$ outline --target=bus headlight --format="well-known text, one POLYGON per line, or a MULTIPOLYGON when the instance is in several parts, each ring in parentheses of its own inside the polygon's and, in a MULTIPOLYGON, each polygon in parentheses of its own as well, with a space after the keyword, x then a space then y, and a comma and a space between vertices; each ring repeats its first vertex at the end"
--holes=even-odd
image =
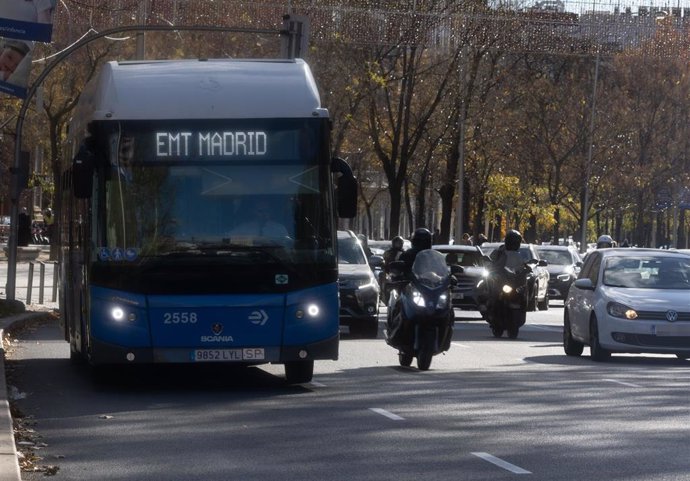
POLYGON ((317 318, 320 313, 320 308, 317 304, 313 303, 308 305, 301 309, 298 309, 295 314, 296 318, 301 319, 305 317, 305 313, 309 318, 317 318))
POLYGON ((111 309, 110 314, 112 319, 117 322, 120 322, 126 319, 131 322, 135 321, 138 318, 134 312, 126 312, 122 307, 116 306, 111 309))

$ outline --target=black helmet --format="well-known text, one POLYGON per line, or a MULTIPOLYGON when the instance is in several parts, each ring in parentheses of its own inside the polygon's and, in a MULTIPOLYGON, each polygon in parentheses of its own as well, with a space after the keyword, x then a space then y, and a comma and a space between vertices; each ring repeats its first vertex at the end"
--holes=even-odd
POLYGON ((414 231, 411 241, 413 248, 418 250, 431 249, 432 243, 432 234, 428 229, 424 228, 419 228, 414 231))
POLYGON ((520 246, 522 242, 522 236, 519 231, 511 229, 506 234, 504 242, 506 250, 515 251, 519 250, 520 246))
POLYGON ((602 235, 598 238, 597 243, 597 249, 605 248, 609 248, 613 247, 613 240, 611 236, 607 235, 602 235))
POLYGON ((397 236, 393 238, 391 242, 392 248, 400 250, 402 250, 404 245, 404 240, 401 236, 397 236))

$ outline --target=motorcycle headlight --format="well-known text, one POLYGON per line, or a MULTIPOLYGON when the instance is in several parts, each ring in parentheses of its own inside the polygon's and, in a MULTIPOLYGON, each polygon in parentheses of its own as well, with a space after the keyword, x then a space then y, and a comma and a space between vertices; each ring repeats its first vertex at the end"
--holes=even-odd
POLYGON ((623 304, 616 302, 609 302, 607 306, 607 310, 608 314, 614 317, 632 320, 636 319, 638 316, 637 312, 633 309, 623 304))
POLYGON ((419 306, 420 307, 425 307, 426 305, 425 300, 422 294, 416 289, 412 289, 411 291, 412 299, 415 305, 419 306))
POLYGON ((449 296, 446 294, 441 294, 439 298, 436 308, 439 309, 444 309, 448 307, 449 296))
POLYGON ((503 293, 508 294, 510 294, 513 290, 513 288, 509 285, 505 284, 502 288, 503 293))

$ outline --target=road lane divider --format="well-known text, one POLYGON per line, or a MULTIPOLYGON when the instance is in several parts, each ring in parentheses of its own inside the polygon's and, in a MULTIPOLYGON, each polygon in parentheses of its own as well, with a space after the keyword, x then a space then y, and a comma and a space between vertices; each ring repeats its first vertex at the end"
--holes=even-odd
POLYGON ((488 453, 482 452, 472 452, 471 454, 499 467, 515 474, 532 474, 531 472, 510 463, 492 455, 488 453))
POLYGON ((456 342, 452 342, 451 344, 457 346, 457 347, 466 348, 471 348, 471 346, 464 344, 456 342))
POLYGON ((388 411, 384 409, 378 408, 369 408, 371 411, 386 417, 392 420, 400 421, 405 419, 404 418, 388 411))

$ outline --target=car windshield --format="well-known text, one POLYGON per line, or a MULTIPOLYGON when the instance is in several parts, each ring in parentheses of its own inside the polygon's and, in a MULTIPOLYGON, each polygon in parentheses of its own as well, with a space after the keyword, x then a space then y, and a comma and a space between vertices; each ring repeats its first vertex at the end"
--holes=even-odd
POLYGON ((353 237, 346 238, 338 238, 338 264, 367 264, 362 247, 357 239, 353 237))
POLYGON ((606 259, 603 276, 603 284, 613 287, 634 288, 671 289, 690 290, 690 259, 685 259, 678 257, 613 257, 606 259))
POLYGON ((478 251, 470 252, 464 252, 453 250, 439 250, 439 252, 446 256, 446 260, 447 264, 451 265, 453 264, 465 267, 483 267, 483 257, 478 251))
POLYGON ((549 265, 569 265, 573 264, 573 260, 569 251, 563 250, 538 249, 538 251, 540 258, 547 261, 549 265))

